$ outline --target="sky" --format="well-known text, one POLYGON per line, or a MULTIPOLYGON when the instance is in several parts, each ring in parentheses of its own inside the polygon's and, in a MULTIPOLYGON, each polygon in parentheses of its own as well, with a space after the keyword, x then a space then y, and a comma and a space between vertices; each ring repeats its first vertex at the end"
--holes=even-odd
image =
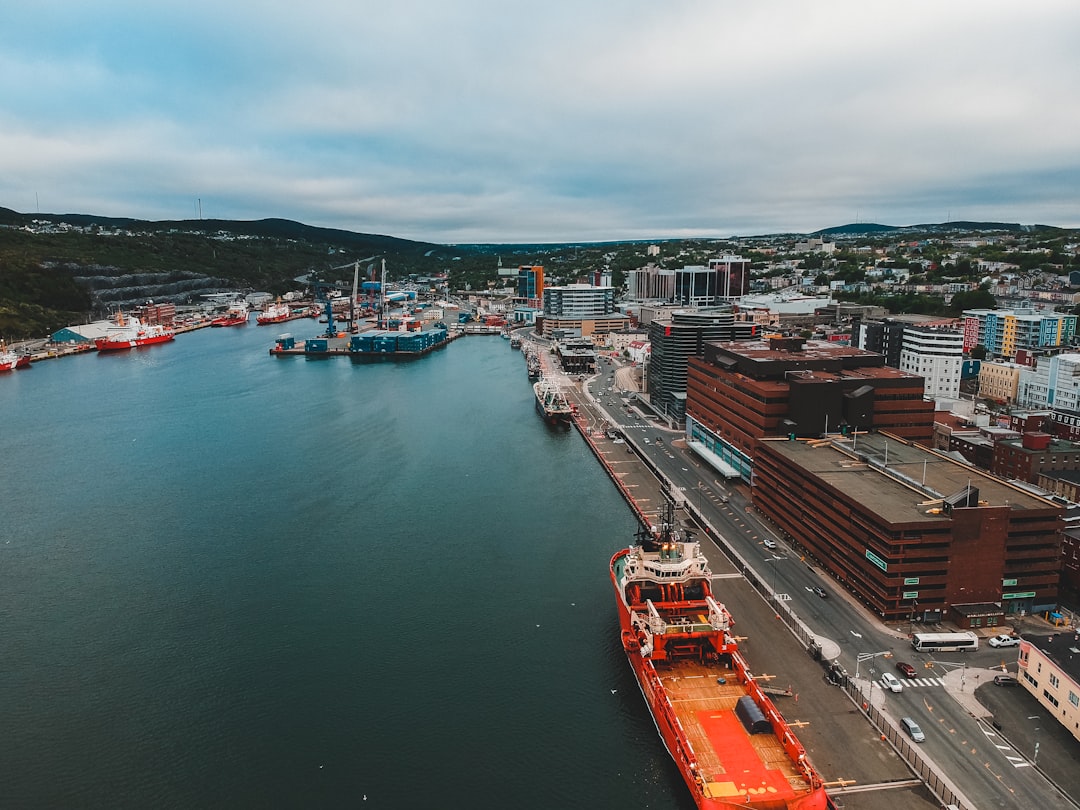
POLYGON ((902 225, 978 219, 1080 228, 1080 4, 1074 0, 756 0, 570 1, 466 0, 245 0, 138 0, 7 0, 0 22, 0 206, 26 213, 83 213, 154 220, 287 218, 318 226, 442 243, 572 242, 805 232, 855 222, 902 225))

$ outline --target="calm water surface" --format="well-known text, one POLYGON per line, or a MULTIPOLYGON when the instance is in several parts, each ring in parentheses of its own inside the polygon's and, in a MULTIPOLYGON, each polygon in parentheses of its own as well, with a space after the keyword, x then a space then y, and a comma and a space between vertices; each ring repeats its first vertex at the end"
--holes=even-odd
MULTIPOLYGON (((535 414, 521 355, 497 337, 469 337, 415 363, 366 365, 267 356, 276 333, 252 325, 182 334, 171 344, 114 355, 89 355, 35 364, 31 370, 0 376, 2 500, 0 504, 0 806, 37 808, 486 807, 693 808, 693 804, 661 745, 619 646, 607 561, 634 534, 632 518, 577 433, 549 429, 535 414)), ((299 338, 319 331, 313 320, 291 325, 299 338)))

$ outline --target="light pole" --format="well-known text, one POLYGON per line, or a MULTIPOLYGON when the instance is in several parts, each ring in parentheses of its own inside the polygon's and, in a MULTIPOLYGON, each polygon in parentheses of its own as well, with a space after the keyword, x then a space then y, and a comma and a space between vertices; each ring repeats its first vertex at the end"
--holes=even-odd
MULTIPOLYGON (((1034 730, 1034 751, 1032 763, 1037 767, 1037 763, 1040 745, 1039 736, 1040 726, 1036 726, 1034 730)), ((1037 714, 1036 716, 1027 716, 1029 717, 1026 719, 1038 721, 1041 719, 1037 714)))
POLYGON ((858 679, 859 671, 859 667, 861 663, 868 661, 881 656, 891 657, 892 652, 887 650, 871 653, 857 653, 856 664, 855 678, 858 679))

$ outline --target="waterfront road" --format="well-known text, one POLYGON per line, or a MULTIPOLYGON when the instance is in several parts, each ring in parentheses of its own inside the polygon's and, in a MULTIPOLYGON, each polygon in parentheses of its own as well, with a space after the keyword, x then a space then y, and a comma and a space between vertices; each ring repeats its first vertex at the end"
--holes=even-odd
MULTIPOLYGON (((838 688, 826 686, 822 669, 776 619, 772 610, 740 575, 740 564, 752 570, 820 639, 825 657, 834 657, 853 675, 875 705, 895 722, 908 715, 922 725, 928 739, 918 749, 973 808, 1076 805, 1049 780, 1076 796, 1071 768, 1055 774, 1055 755, 1042 754, 1037 768, 1031 763, 1036 727, 1047 741, 1049 721, 1010 721, 1002 736, 993 726, 994 719, 972 693, 995 689, 994 697, 1008 706, 1018 702, 1024 690, 986 686, 1003 664, 1015 673, 1015 655, 985 647, 971 654, 951 653, 936 660, 912 650, 907 639, 912 626, 887 627, 800 550, 778 537, 753 508, 746 485, 725 480, 688 449, 681 435, 631 405, 619 384, 629 377, 603 362, 599 376, 567 387, 592 429, 592 437, 602 456, 649 517, 659 514, 669 490, 716 530, 741 563, 732 565, 719 551, 708 555, 716 573, 731 575, 717 581, 717 590, 736 618, 751 667, 799 693, 799 703, 777 698, 788 719, 809 723, 797 732, 825 779, 834 783, 854 782, 849 790, 911 777, 910 771, 838 688), (898 694, 883 690, 880 676, 900 662, 910 663, 918 674, 898 694), (619 431, 615 440, 603 435, 607 426, 619 431)), ((937 807, 925 790, 891 790, 887 791, 889 807, 937 807)), ((843 794, 844 807, 881 807, 885 797, 876 792, 843 794)), ((1053 744, 1063 753, 1062 762, 1075 761, 1080 747, 1067 733, 1053 744)))

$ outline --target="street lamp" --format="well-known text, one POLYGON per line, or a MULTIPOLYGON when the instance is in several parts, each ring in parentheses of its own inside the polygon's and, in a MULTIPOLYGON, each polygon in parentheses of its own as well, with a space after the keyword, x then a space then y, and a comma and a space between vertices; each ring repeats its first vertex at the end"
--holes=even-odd
MULTIPOLYGON (((1037 763, 1040 745, 1039 736, 1040 726, 1036 726, 1034 730, 1034 751, 1032 763, 1037 767, 1037 763)), ((1032 720, 1039 721, 1041 716, 1028 716, 1027 719, 1032 720)))
POLYGON ((891 656, 892 652, 888 650, 871 653, 858 653, 856 659, 856 665, 855 678, 858 678, 860 664, 881 656, 891 656))

